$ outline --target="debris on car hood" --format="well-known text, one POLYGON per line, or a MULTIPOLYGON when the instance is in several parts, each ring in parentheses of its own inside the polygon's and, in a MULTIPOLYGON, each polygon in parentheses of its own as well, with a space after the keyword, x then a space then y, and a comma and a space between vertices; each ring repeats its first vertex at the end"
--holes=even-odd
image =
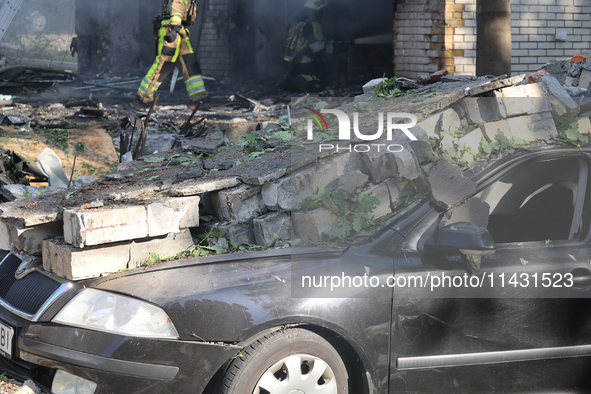
MULTIPOLYGON (((1 204, 0 229, 0 248, 42 255, 44 269, 74 281, 175 258, 289 246, 326 241, 344 242, 370 234, 430 192, 435 206, 448 211, 445 223, 467 220, 485 226, 489 209, 470 200, 476 189, 470 177, 500 159, 515 152, 541 146, 585 143, 591 130, 590 118, 576 112, 578 106, 549 72, 528 84, 527 75, 494 77, 450 76, 444 70, 416 81, 403 79, 372 81, 360 97, 341 99, 304 96, 293 101, 288 112, 283 105, 266 105, 243 94, 234 94, 234 100, 190 111, 186 106, 155 105, 151 114, 121 104, 90 104, 94 99, 22 112, 35 119, 33 130, 65 130, 69 140, 81 131, 110 133, 109 141, 120 149, 121 156, 143 143, 146 153, 129 162, 118 156, 109 175, 75 189, 71 188, 1 204), (367 134, 375 132, 377 116, 391 112, 414 114, 419 123, 410 129, 416 141, 397 134, 392 142, 405 148, 397 154, 383 150, 366 155, 351 149, 318 150, 318 143, 340 147, 331 134, 339 125, 328 117, 326 132, 310 143, 304 136, 311 108, 318 112, 325 108, 357 114, 357 128, 367 134), (178 132, 192 115, 196 116, 186 135, 178 132), (100 109, 92 119, 84 108, 100 109), (201 235, 193 240, 189 231, 201 235)), ((60 155, 67 178, 75 156, 82 161, 89 148, 68 142, 66 155, 60 155)), ((86 160, 76 168, 89 168, 86 160)))

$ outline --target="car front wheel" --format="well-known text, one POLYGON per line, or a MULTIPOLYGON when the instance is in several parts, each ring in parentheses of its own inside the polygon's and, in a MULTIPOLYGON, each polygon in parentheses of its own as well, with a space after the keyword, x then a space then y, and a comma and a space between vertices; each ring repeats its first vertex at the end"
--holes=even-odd
POLYGON ((230 365, 224 377, 220 394, 244 394, 348 394, 348 374, 345 366, 337 351, 321 336, 303 329, 293 328, 269 334, 242 350, 230 365))

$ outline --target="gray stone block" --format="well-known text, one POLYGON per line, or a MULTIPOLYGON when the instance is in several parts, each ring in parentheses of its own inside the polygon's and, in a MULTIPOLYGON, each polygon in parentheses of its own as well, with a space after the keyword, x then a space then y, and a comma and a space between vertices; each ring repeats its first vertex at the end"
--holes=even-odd
POLYGON ((374 94, 376 89, 379 84, 386 80, 385 78, 378 78, 370 81, 363 86, 363 90, 364 94, 368 95, 372 95, 374 94))
POLYGON ((541 84, 537 83, 506 88, 493 93, 498 101, 501 115, 505 118, 551 111, 552 107, 541 84))
POLYGON ((481 129, 477 128, 459 139, 459 145, 462 150, 464 147, 468 147, 472 149, 477 154, 480 150, 481 144, 483 136, 481 129))
POLYGON ((247 222, 256 217, 262 214, 267 210, 262 198, 260 185, 256 187, 252 186, 244 185, 236 188, 224 190, 212 194, 212 200, 215 213, 218 218, 226 221, 247 222))
POLYGON ((428 179, 431 190, 431 199, 434 204, 446 210, 456 206, 470 196, 476 193, 476 184, 471 180, 463 177, 460 167, 451 164, 442 160, 438 164, 431 172, 428 179))
POLYGON ((358 194, 361 189, 369 180, 369 176, 359 171, 353 171, 344 175, 339 179, 338 186, 336 190, 342 193, 346 198, 356 200, 358 194))
POLYGON ((276 239, 287 240, 291 239, 291 218, 289 214, 283 213, 271 213, 253 220, 255 240, 257 245, 268 247, 272 246, 276 239))
POLYGON ((578 120, 578 131, 582 134, 590 134, 591 132, 591 123, 590 118, 586 117, 585 117, 578 120))
POLYGON ((214 231, 216 231, 223 235, 227 240, 236 244, 239 245, 246 243, 252 244, 256 244, 256 240, 254 234, 254 226, 252 221, 246 223, 228 222, 224 222, 218 223, 214 225, 214 231))
POLYGON ((297 238, 301 238, 303 240, 321 240, 323 234, 329 231, 337 220, 337 216, 327 209, 323 208, 318 208, 314 210, 305 212, 292 212, 292 223, 294 232, 297 238))
POLYGON ((467 123, 472 124, 479 124, 481 123, 499 121, 502 117, 499 108, 498 101, 492 97, 466 97, 458 102, 456 105, 465 115, 467 123))
POLYGON ((165 237, 144 240, 110 245, 96 246, 79 249, 67 244, 60 238, 43 241, 43 267, 51 267, 51 271, 70 280, 78 280, 100 276, 101 274, 118 272, 122 269, 135 268, 148 259, 151 253, 156 253, 165 256, 172 256, 190 249, 194 244, 190 232, 187 230, 177 234, 171 234, 165 237))
POLYGON ((373 217, 373 219, 378 219, 391 213, 392 213, 390 194, 388 186, 384 183, 380 184, 372 187, 364 191, 368 196, 372 197, 376 197, 379 201, 378 205, 369 215, 373 217))
POLYGON ((553 110, 553 117, 559 117, 567 113, 567 108, 573 110, 578 107, 574 100, 570 96, 563 86, 550 74, 544 74, 537 77, 536 80, 541 81, 544 85, 546 92, 550 96, 550 100, 553 110))
POLYGON ((417 141, 410 141, 406 142, 410 147, 413 151, 419 163, 422 163, 428 160, 425 156, 426 153, 433 153, 432 147, 427 132, 420 127, 416 126, 409 131, 417 138, 417 141))
POLYGON ((42 244, 43 240, 60 236, 63 234, 63 223, 59 221, 50 223, 42 224, 36 226, 23 228, 17 223, 6 223, 9 235, 10 248, 8 250, 15 252, 23 252, 28 254, 39 253, 42 251, 42 244))
POLYGON ((453 224, 462 222, 469 223, 482 227, 487 227, 489 222, 490 207, 488 203, 481 201, 478 197, 474 197, 467 200, 462 204, 447 212, 439 225, 440 228, 453 224))
POLYGON ((126 206, 128 207, 97 209, 85 211, 65 210, 63 214, 64 232, 65 242, 76 247, 80 247, 110 243, 134 239, 140 239, 148 237, 148 224, 146 214, 146 210, 144 206, 126 206))

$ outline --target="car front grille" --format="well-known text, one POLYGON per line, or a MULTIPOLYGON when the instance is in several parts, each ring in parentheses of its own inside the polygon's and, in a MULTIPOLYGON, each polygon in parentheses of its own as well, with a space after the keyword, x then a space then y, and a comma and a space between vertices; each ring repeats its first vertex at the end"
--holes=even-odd
POLYGON ((36 271, 34 271, 18 281, 15 277, 15 273, 21 263, 21 259, 10 253, 0 264, 0 299, 17 313, 21 311, 20 315, 30 315, 22 317, 31 317, 39 312, 42 307, 53 295, 57 293, 62 284, 36 271))

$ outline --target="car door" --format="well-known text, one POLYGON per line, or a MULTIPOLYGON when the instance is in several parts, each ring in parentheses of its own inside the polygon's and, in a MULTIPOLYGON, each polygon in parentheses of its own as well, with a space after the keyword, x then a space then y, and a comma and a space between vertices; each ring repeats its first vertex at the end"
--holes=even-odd
POLYGON ((395 255, 395 275, 397 287, 393 290, 393 306, 390 392, 536 392, 552 390, 574 391, 591 387, 588 371, 591 363, 591 303, 589 299, 591 283, 591 249, 589 233, 589 186, 587 181, 590 164, 588 154, 576 151, 560 151, 526 156, 492 176, 481 180, 476 197, 490 205, 488 229, 497 243, 496 254, 480 257, 480 270, 468 273, 463 258, 443 252, 434 257, 425 253, 425 241, 441 230, 442 213, 432 209, 410 229, 399 229, 408 234, 395 255))

